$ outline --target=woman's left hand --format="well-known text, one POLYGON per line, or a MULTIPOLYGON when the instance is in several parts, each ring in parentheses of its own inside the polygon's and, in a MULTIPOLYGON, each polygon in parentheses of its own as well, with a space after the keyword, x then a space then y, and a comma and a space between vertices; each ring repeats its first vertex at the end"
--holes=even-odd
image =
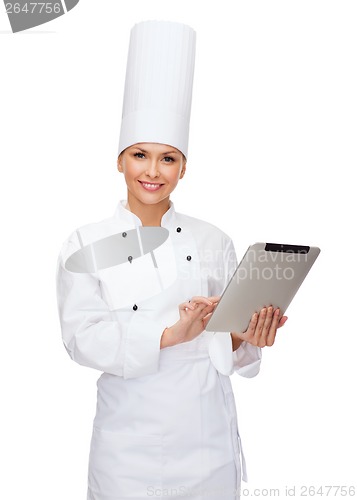
POLYGON ((262 308, 259 313, 255 313, 251 318, 248 328, 245 332, 231 332, 234 351, 238 348, 242 341, 245 341, 255 346, 262 347, 274 345, 277 329, 282 327, 287 321, 287 316, 282 316, 279 320, 280 308, 275 309, 271 306, 267 308, 262 308))

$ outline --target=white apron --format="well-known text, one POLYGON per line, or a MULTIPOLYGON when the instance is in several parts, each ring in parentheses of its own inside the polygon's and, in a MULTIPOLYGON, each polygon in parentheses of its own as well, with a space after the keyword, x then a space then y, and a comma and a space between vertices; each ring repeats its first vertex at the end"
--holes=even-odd
POLYGON ((204 332, 192 341, 159 350, 163 328, 173 325, 179 318, 178 305, 196 295, 220 295, 237 265, 231 239, 217 228, 207 223, 175 212, 173 202, 162 218, 161 225, 170 231, 170 238, 177 265, 177 280, 159 293, 155 273, 160 273, 160 257, 164 268, 164 255, 157 254, 158 269, 128 268, 137 274, 124 284, 121 267, 89 274, 73 273, 65 269, 64 263, 72 253, 87 244, 109 235, 141 225, 141 220, 124 208, 125 200, 118 204, 114 217, 79 228, 64 243, 58 262, 57 289, 60 319, 64 344, 71 358, 78 363, 103 371, 98 381, 97 409, 94 421, 89 461, 88 500, 113 500, 186 497, 195 500, 232 500, 237 498, 241 480, 247 479, 238 430, 235 400, 229 376, 235 371, 246 377, 255 376, 259 370, 261 350, 246 343, 233 353, 230 332, 204 332), (136 288, 151 280, 155 294, 132 303, 136 288))

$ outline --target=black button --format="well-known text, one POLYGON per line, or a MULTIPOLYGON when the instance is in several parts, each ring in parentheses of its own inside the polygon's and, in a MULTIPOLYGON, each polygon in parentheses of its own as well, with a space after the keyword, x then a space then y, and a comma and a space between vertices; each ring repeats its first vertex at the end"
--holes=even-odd
POLYGON ((128 259, 128 260, 131 264, 133 257, 131 256, 129 256, 128 259))
POLYGON ((125 233, 124 231, 122 234, 122 238, 123 236, 125 238, 127 235, 126 231, 125 233))
POLYGON ((187 257, 188 262, 189 261, 191 260, 191 256, 189 254, 187 257))
POLYGON ((134 303, 133 309, 135 312, 138 308, 139 307, 135 304, 134 303))
POLYGON ((181 233, 181 227, 177 227, 176 231, 179 233, 180 231, 181 233))

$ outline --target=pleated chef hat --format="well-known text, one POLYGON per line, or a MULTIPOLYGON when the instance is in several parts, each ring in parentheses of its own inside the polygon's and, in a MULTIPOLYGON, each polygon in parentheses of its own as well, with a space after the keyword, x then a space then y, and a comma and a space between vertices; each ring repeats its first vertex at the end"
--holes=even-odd
POLYGON ((153 142, 171 145, 179 150, 187 157, 195 56, 196 32, 190 27, 181 23, 162 21, 145 21, 134 25, 131 31, 128 55, 118 155, 126 148, 136 143, 143 142, 153 142))

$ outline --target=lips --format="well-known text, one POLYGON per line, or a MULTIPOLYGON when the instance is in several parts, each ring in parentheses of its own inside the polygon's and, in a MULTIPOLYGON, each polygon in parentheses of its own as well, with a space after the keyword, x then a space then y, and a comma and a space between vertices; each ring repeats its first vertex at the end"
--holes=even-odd
POLYGON ((157 183, 153 183, 141 181, 139 181, 139 182, 145 190, 150 191, 156 191, 164 184, 157 183))

